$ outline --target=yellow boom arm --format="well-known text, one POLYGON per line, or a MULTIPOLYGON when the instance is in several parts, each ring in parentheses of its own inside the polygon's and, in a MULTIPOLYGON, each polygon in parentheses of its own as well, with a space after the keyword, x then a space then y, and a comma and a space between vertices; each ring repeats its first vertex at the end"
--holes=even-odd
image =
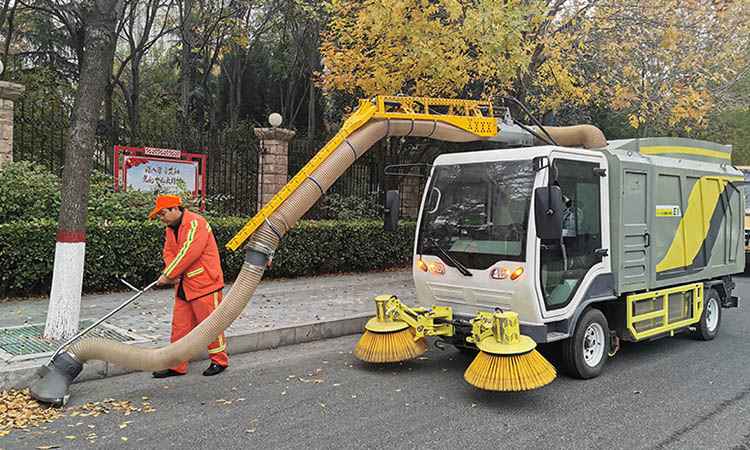
POLYGON ((358 109, 346 120, 337 134, 278 192, 225 246, 230 250, 235 251, 242 246, 245 241, 330 155, 340 145, 354 132, 373 119, 393 119, 436 122, 443 122, 472 133, 480 137, 491 137, 497 135, 497 124, 491 103, 484 101, 416 97, 378 96, 371 100, 360 100, 358 109))

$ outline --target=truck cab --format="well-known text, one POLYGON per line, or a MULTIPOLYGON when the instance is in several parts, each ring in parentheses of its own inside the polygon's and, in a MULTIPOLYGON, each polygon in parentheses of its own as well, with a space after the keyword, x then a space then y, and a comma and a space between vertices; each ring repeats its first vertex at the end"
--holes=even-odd
POLYGON ((610 246, 608 195, 609 186, 600 174, 606 173, 607 161, 602 152, 546 146, 521 149, 488 151, 441 155, 436 159, 424 196, 415 243, 415 259, 425 262, 414 266, 418 303, 450 305, 456 315, 472 316, 478 308, 489 310, 512 310, 519 314, 523 332, 540 343, 565 338, 564 334, 548 330, 544 323, 570 317, 586 288, 597 275, 611 272, 607 250, 610 246), (547 187, 551 171, 562 198, 561 235, 558 239, 538 239, 534 217, 534 193, 538 188, 547 187), (543 159, 548 166, 541 170, 534 163, 543 159))

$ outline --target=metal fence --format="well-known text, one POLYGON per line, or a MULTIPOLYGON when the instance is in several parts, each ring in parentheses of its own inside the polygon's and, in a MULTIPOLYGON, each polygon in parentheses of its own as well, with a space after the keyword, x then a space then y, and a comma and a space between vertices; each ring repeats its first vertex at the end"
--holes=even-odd
POLYGON ((35 102, 27 101, 17 101, 15 105, 14 117, 13 158, 18 161, 30 161, 46 166, 52 173, 61 174, 64 160, 64 150, 69 139, 70 110, 64 106, 53 102, 43 105, 35 102))
MULTIPOLYGON (((206 173, 207 189, 207 206, 210 211, 227 215, 251 215, 257 210, 257 196, 259 144, 251 126, 246 124, 211 132, 202 132, 188 129, 176 130, 161 130, 131 135, 119 124, 114 127, 117 133, 107 132, 102 126, 97 131, 97 143, 93 158, 93 168, 111 175, 114 170, 114 144, 141 147, 145 146, 176 149, 208 155, 206 173)), ((31 161, 49 168, 54 173, 61 175, 64 162, 64 150, 69 140, 70 111, 63 107, 20 100, 15 106, 14 125, 14 160, 31 161)))
MULTIPOLYGON (((158 130, 131 136, 122 123, 115 127, 115 133, 99 128, 93 167, 109 174, 113 173, 113 148, 115 144, 140 147, 144 146, 179 149, 208 155, 207 170, 207 205, 210 211, 227 215, 251 215, 258 209, 259 143, 250 124, 242 124, 235 127, 211 132, 202 132, 191 129, 158 130)), ((440 153, 473 150, 497 144, 465 143, 458 144, 419 139, 390 138, 378 142, 336 181, 329 191, 343 197, 357 197, 382 206, 386 190, 399 188, 403 184, 404 178, 385 175, 385 168, 390 165, 408 163, 430 163, 440 153)), ((64 160, 64 151, 69 139, 70 111, 64 107, 46 103, 42 104, 20 100, 15 106, 14 159, 32 161, 44 165, 56 174, 61 174, 64 160)), ((327 136, 311 137, 299 135, 289 144, 288 165, 289 178, 293 177, 327 142, 327 136)), ((320 203, 307 214, 305 218, 320 218, 320 203)))

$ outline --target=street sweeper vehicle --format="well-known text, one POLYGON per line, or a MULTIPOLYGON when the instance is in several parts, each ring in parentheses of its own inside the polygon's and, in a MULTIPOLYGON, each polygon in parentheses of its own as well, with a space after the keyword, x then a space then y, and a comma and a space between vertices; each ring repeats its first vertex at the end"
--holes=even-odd
MULTIPOLYGON (((398 359, 419 354, 425 346, 389 343, 379 356, 375 350, 388 322, 413 323, 414 337, 435 335, 460 348, 479 348, 480 354, 464 375, 468 382, 486 389, 518 390, 496 371, 512 371, 516 363, 498 356, 523 354, 523 349, 501 348, 503 324, 492 322, 517 318, 521 327, 512 331, 538 343, 558 342, 562 367, 575 377, 590 378, 599 375, 609 356, 616 352, 620 341, 641 341, 688 331, 703 341, 713 339, 719 331, 722 308, 737 306, 732 275, 744 271, 744 198, 738 187, 744 175, 730 164, 731 147, 690 139, 651 138, 610 141, 595 149, 572 148, 549 145, 440 155, 433 163, 421 207, 415 241, 413 273, 420 310, 401 305, 396 298, 388 298, 370 323, 360 356, 365 360, 398 359), (439 326, 419 325, 420 315, 427 315, 439 326), (395 349, 411 349, 409 355, 388 355, 395 349)), ((551 381, 555 372, 541 364, 525 387, 537 387, 540 379, 551 381)), ((512 382, 524 376, 507 376, 512 382)))
POLYGON ((555 128, 529 127, 513 121, 508 110, 484 101, 382 96, 362 101, 335 136, 225 245, 232 251, 244 248, 246 256, 239 274, 220 306, 184 338, 160 348, 145 348, 94 338, 71 342, 42 368, 30 391, 37 400, 59 405, 67 402, 69 386, 88 360, 97 359, 139 370, 160 370, 196 356, 243 312, 285 234, 374 143, 388 136, 414 136, 453 142, 494 141, 502 150, 440 156, 434 163, 421 210, 416 239, 414 275, 420 306, 403 305, 393 294, 376 297, 376 317, 369 321, 354 354, 368 362, 391 362, 412 358, 426 351, 426 338, 434 336, 461 347, 475 347, 480 351, 464 377, 476 387, 495 390, 523 390, 543 386, 556 377, 556 371, 535 349, 537 342, 562 341, 567 363, 581 377, 597 376, 613 346, 611 336, 633 340, 650 339, 692 327, 702 339, 711 339, 719 329, 721 307, 736 306, 731 277, 745 264, 740 242, 743 201, 733 183, 740 173, 729 165, 730 148, 697 141, 652 139, 607 142, 600 130, 588 125, 555 128))

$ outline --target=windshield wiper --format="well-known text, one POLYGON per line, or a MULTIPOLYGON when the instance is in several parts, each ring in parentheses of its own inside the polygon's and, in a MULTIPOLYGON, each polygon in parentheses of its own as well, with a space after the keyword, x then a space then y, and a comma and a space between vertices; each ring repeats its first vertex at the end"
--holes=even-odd
POLYGON ((465 276, 474 276, 466 267, 453 257, 445 250, 439 245, 436 239, 432 238, 428 240, 441 254, 444 257, 455 266, 460 273, 465 276))

